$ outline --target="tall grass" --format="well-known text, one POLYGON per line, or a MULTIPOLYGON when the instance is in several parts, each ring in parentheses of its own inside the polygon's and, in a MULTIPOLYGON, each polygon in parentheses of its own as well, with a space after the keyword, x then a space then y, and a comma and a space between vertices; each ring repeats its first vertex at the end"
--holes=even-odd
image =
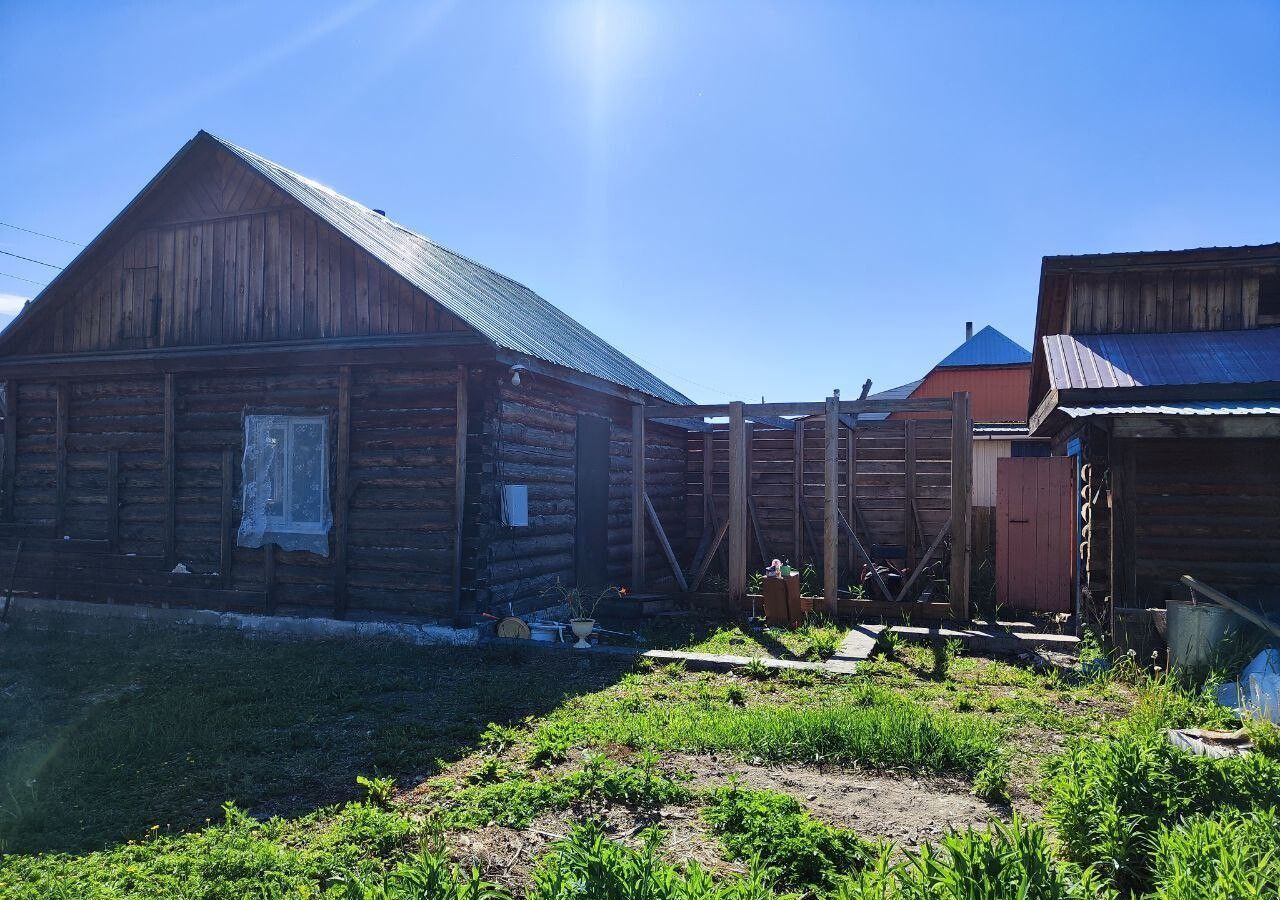
POLYGON ((874 864, 844 884, 832 895, 832 900, 1082 900, 1112 896, 1110 891, 1097 883, 1092 874, 1065 867, 1056 860, 1042 827, 1015 817, 1008 826, 994 821, 988 831, 953 831, 946 834, 937 850, 929 844, 897 861, 888 850, 874 864))
POLYGON ((637 704, 627 716, 619 716, 615 710, 573 710, 579 715, 573 725, 579 742, 614 743, 641 749, 731 753, 773 761, 825 762, 887 768, 905 768, 921 772, 975 775, 999 748, 999 732, 994 726, 978 717, 937 710, 869 686, 846 703, 814 705, 756 705, 744 707, 699 703, 637 704))
POLYGON ((1249 813, 1228 812, 1214 817, 1196 817, 1174 826, 1163 826, 1155 836, 1152 867, 1155 887, 1151 900, 1257 900, 1280 897, 1280 817, 1274 809, 1249 813))
POLYGON ((1046 817, 1056 828, 1066 856, 1080 865, 1094 866, 1121 890, 1142 891, 1151 884, 1157 835, 1161 828, 1188 817, 1222 811, 1263 809, 1280 805, 1280 764, 1256 754, 1219 760, 1190 754, 1169 744, 1162 733, 1122 732, 1102 741, 1076 740, 1051 767, 1046 817))

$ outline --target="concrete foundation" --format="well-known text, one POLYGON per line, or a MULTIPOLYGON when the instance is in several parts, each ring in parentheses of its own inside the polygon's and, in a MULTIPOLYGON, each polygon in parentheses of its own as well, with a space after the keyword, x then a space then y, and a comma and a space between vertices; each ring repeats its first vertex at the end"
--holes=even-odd
POLYGON ((49 627, 64 627, 67 620, 81 617, 86 623, 95 620, 163 626, 214 628, 235 631, 245 635, 297 640, 374 639, 426 645, 476 646, 481 640, 480 628, 456 628, 445 625, 372 621, 352 621, 312 617, 272 616, 193 609, 94 603, 31 597, 15 597, 8 617, 9 622, 26 621, 45 624, 49 627))

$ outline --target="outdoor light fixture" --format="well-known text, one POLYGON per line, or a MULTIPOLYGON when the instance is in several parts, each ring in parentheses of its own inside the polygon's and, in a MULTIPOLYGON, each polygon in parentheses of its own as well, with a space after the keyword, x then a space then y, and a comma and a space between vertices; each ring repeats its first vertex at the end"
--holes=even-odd
POLYGON ((525 366, 517 364, 510 367, 511 377, 510 381, 513 386, 519 386, 522 381, 522 373, 527 371, 525 366))

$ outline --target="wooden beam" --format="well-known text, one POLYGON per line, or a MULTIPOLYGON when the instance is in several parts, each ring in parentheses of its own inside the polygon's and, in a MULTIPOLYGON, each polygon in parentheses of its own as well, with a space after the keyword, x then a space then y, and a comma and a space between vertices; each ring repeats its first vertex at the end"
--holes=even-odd
POLYGON ((263 545, 264 586, 265 612, 270 615, 275 614, 275 582, 276 578, 275 571, 276 567, 275 548, 273 543, 269 542, 263 545))
POLYGON ((895 602, 903 602, 909 590, 926 568, 928 564, 940 547, 949 530, 951 521, 950 516, 940 529, 923 556, 914 568, 895 599, 895 602))
POLYGON ((55 437, 55 508, 54 512, 55 532, 58 537, 63 537, 65 533, 65 510, 67 490, 67 440, 69 409, 69 385, 64 381, 59 381, 56 386, 55 437))
POLYGON ((837 453, 839 427, 839 398, 838 391, 826 401, 824 437, 824 495, 823 544, 823 595, 826 615, 834 620, 838 612, 838 545, 839 541, 838 524, 838 466, 837 453))
MULTIPOLYGON (((844 463, 844 476, 846 492, 846 499, 844 513, 846 521, 855 521, 856 500, 854 486, 855 448, 856 434, 855 430, 841 422, 841 430, 845 432, 846 444, 844 463)), ((855 550, 853 541, 849 541, 846 555, 846 569, 852 572, 855 566, 855 550)), ((861 519, 861 512, 858 508, 857 518, 861 519)), ((871 540, 868 532, 864 532, 871 540)))
POLYGON ((715 520, 715 514, 713 494, 714 477, 713 454, 713 435, 709 432, 703 435, 703 482, 703 530, 705 534, 711 530, 707 525, 715 520))
POLYGON ((14 497, 16 477, 17 445, 18 385, 17 380, 7 380, 4 386, 6 403, 4 427, 4 441, 3 474, 0 480, 0 489, 3 493, 3 520, 7 522, 14 521, 14 497))
MULTIPOLYGON (((937 398, 908 398, 897 400, 877 400, 873 399, 844 401, 839 402, 839 415, 880 412, 949 412, 952 406, 952 398, 937 398)), ((744 416, 756 417, 813 416, 826 414, 826 402, 777 402, 779 403, 742 404, 744 416)), ((722 418, 728 416, 731 404, 658 405, 646 407, 645 418, 722 418)))
POLYGON ((916 486, 916 429, 915 420, 909 419, 905 421, 905 449, 904 514, 906 563, 909 568, 914 568, 918 557, 917 550, 919 544, 923 539, 917 529, 918 515, 915 504, 916 486))
POLYGON ((801 420, 796 423, 794 438, 793 485, 793 566, 800 567, 803 559, 804 537, 803 505, 804 471, 804 437, 805 423, 801 420))
POLYGON ((223 447, 221 454, 221 484, 219 570, 220 581, 224 589, 229 589, 232 584, 232 572, 235 542, 234 532, 235 528, 233 499, 234 491, 234 447, 223 447))
POLYGON ((493 359, 493 346, 478 335, 461 332, 442 332, 434 334, 339 338, 200 347, 182 347, 0 358, 0 378, 37 378, 118 375, 158 375, 166 371, 209 372, 311 367, 332 370, 335 365, 422 365, 425 358, 442 365, 493 359))
POLYGON ((646 553, 645 509, 645 457, 646 443, 644 405, 634 404, 631 409, 631 557, 631 589, 637 592, 643 589, 645 582, 646 553))
POLYGON ((738 601, 746 595, 747 575, 746 533, 747 523, 747 477, 746 432, 743 410, 744 404, 739 401, 729 404, 729 445, 728 476, 729 506, 727 520, 729 525, 728 536, 728 585, 731 600, 738 601))
POLYGON ((956 391, 953 396, 951 448, 951 539, 950 600, 953 618, 965 622, 969 617, 969 599, 971 555, 970 515, 972 500, 972 423, 969 407, 969 393, 956 391))
POLYGON ((644 505, 649 521, 653 528, 677 584, 682 592, 688 593, 689 587, 686 579, 650 499, 646 492, 643 497, 644 505))
POLYGON ((1183 416, 1145 415, 1123 415, 1110 417, 1110 434, 1117 439, 1192 439, 1265 439, 1280 438, 1280 417, 1269 415, 1195 415, 1183 416))
POLYGON ((715 537, 701 563, 697 568, 689 587, 689 592, 696 592, 710 567, 713 560, 729 529, 730 520, 727 516, 717 530, 715 537))
POLYGON ((872 579, 886 600, 893 601, 894 597, 880 573, 874 560, 858 538, 855 531, 842 514, 838 513, 839 526, 845 530, 848 536, 852 547, 856 553, 867 565, 871 573, 872 579))
POLYGON ((1112 595, 1111 625, 1113 637, 1115 632, 1114 610, 1118 607, 1137 606, 1136 525, 1136 463, 1133 443, 1126 440, 1109 438, 1109 478, 1111 494, 1110 531, 1111 550, 1110 559, 1110 584, 1112 595))
POLYGON ((119 450, 112 449, 107 451, 107 499, 106 520, 108 551, 114 554, 119 548, 119 450))
POLYGON ((351 492, 350 475, 351 367, 343 365, 339 369, 336 428, 334 519, 334 617, 340 619, 345 617, 348 606, 348 589, 347 554, 349 511, 351 492))
POLYGON ((748 514, 758 553, 766 566, 771 562, 772 558, 769 553, 764 539, 753 497, 748 493, 747 500, 748 514))
POLYGON ((164 374, 164 392, 162 469, 164 508, 163 552, 164 564, 167 570, 175 567, 176 563, 176 393, 175 376, 171 371, 164 374))
POLYGON ((465 529, 468 436, 469 432, 469 374, 467 366, 463 364, 457 367, 455 431, 454 504, 454 533, 453 580, 452 588, 455 620, 461 625, 463 583, 463 544, 465 529))

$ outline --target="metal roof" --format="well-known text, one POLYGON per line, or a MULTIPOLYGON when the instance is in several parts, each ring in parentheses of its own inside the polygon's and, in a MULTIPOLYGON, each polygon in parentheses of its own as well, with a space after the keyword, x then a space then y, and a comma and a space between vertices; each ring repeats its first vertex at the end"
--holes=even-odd
POLYGON ((1031 353, 998 330, 988 325, 968 339, 937 364, 937 367, 986 366, 1029 364, 1031 360, 1031 353))
POLYGON ((1060 411, 1073 418, 1084 418, 1093 416, 1140 415, 1207 416, 1238 415, 1280 415, 1280 404, 1251 401, 1198 402, 1169 405, 1150 404, 1146 405, 1062 407, 1060 411))
POLYGON ((337 230, 366 250, 499 347, 585 373, 675 404, 689 404, 690 400, 594 333, 525 286, 485 266, 444 247, 317 182, 218 137, 202 132, 337 230))
MULTIPOLYGON (((912 382, 869 395, 867 399, 884 400, 895 400, 908 398, 922 383, 923 378, 912 382)), ((856 418, 849 416, 841 416, 842 419, 848 427, 853 427, 853 420, 857 422, 866 422, 887 420, 891 414, 886 412, 876 413, 857 413, 856 418)))
POLYGON ((1253 384, 1280 380, 1280 329, 1258 329, 1247 331, 1215 331, 1149 334, 1049 335, 1043 338, 1050 388, 1056 390, 1211 384, 1253 384))

